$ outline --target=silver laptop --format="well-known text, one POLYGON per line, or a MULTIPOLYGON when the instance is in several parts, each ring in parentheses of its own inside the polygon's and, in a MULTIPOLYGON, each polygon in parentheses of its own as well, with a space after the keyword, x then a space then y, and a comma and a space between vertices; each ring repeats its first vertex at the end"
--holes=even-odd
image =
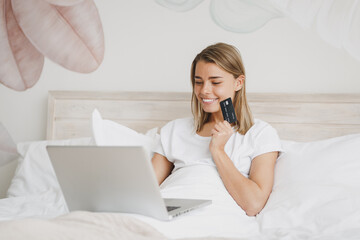
POLYGON ((181 214, 199 207, 205 206, 210 204, 212 200, 184 199, 163 199, 152 167, 148 152, 142 147, 133 146, 135 147, 75 146, 47 146, 48 153, 68 207, 70 211, 79 210, 98 212, 113 212, 136 213, 152 217, 161 220, 169 220, 181 214))

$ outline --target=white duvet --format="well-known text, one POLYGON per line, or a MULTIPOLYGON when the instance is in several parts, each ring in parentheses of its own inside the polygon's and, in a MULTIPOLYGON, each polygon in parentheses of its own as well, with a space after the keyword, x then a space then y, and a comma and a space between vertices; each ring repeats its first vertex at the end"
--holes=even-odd
POLYGON ((244 237, 255 236, 259 234, 259 225, 254 217, 248 217, 243 210, 239 207, 228 193, 223 184, 217 172, 216 168, 203 165, 195 166, 182 168, 170 175, 161 186, 161 191, 164 198, 187 198, 212 199, 212 204, 208 206, 195 210, 180 216, 171 221, 164 222, 145 217, 137 216, 137 218, 151 225, 168 237, 174 238, 197 237, 211 236, 214 237, 244 237))

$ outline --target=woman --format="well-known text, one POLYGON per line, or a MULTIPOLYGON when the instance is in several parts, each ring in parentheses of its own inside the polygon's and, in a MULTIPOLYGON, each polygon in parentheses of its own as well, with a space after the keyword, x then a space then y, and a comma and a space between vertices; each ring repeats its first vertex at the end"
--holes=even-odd
POLYGON ((207 47, 195 57, 191 67, 192 99, 192 108, 193 118, 178 119, 170 122, 161 129, 161 142, 152 160, 153 167, 160 185, 172 172, 184 167, 189 167, 200 164, 205 165, 213 165, 217 170, 226 189, 239 206, 250 216, 258 214, 264 207, 271 192, 273 184, 275 162, 281 149, 281 144, 275 129, 265 122, 253 119, 246 100, 245 83, 245 72, 241 57, 236 48, 227 44, 219 43, 207 47), (233 124, 224 121, 220 106, 220 102, 230 97, 232 99, 237 119, 233 124))

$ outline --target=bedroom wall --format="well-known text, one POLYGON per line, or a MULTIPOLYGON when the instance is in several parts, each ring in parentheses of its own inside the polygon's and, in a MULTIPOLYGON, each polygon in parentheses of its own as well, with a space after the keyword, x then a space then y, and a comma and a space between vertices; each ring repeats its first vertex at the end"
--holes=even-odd
POLYGON ((150 0, 129 1, 125 0, 95 0, 98 7, 104 28, 106 48, 104 61, 98 70, 90 74, 80 74, 71 72, 47 60, 40 80, 34 87, 24 92, 17 92, 0 85, 0 120, 10 132, 16 142, 45 139, 47 106, 47 91, 52 90, 86 90, 123 91, 190 91, 189 70, 191 62, 195 55, 206 46, 220 41, 229 43, 238 47, 242 54, 247 72, 247 92, 352 93, 360 93, 360 63, 342 50, 333 48, 317 36, 313 29, 305 30, 287 18, 276 19, 268 23, 262 28, 252 33, 242 34, 227 32, 216 25, 212 20, 209 13, 209 1, 205 1, 194 9, 183 13, 173 12, 150 0))

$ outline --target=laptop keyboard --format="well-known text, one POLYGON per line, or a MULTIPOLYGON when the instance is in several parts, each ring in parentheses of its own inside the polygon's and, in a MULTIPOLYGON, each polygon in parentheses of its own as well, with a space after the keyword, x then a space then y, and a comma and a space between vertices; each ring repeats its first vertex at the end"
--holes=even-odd
POLYGON ((181 208, 177 206, 166 206, 168 212, 169 212, 176 209, 181 208))

